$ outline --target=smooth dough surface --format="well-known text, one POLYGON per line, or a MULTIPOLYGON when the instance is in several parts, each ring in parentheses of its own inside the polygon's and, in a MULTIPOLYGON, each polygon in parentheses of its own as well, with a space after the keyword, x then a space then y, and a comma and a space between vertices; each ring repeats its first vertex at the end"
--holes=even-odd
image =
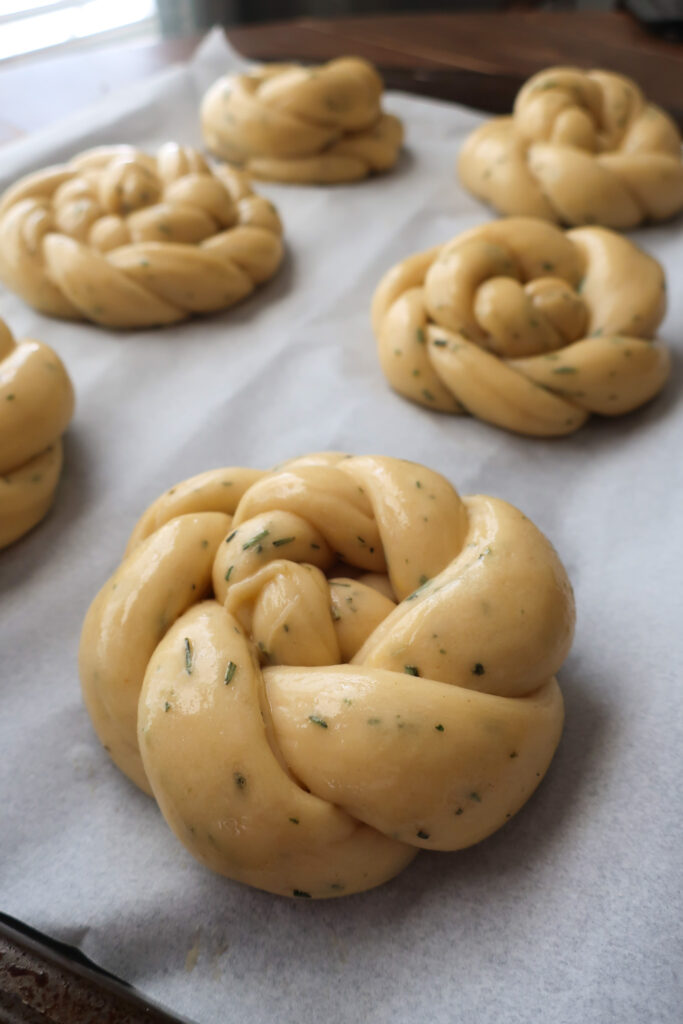
POLYGON ((205 473, 170 489, 151 506, 133 532, 127 556, 90 606, 83 629, 79 661, 84 697, 97 733, 118 767, 155 799, 172 830, 198 861, 233 879, 288 897, 333 897, 375 887, 401 871, 420 848, 454 851, 479 841, 503 825, 528 799, 547 769, 560 738, 564 708, 555 675, 571 647, 575 616, 571 585, 552 545, 519 510, 498 499, 479 495, 462 499, 446 479, 424 466, 390 458, 316 453, 264 473, 232 467, 205 473))
POLYGON ((384 275, 373 297, 372 320, 382 369, 395 391, 428 408, 456 414, 468 413, 504 429, 531 436, 562 436, 581 428, 591 413, 611 417, 632 411, 659 393, 670 373, 669 351, 654 336, 666 310, 666 282, 659 263, 622 236, 603 228, 580 228, 568 232, 537 218, 515 216, 470 229, 445 244, 402 260, 384 275))

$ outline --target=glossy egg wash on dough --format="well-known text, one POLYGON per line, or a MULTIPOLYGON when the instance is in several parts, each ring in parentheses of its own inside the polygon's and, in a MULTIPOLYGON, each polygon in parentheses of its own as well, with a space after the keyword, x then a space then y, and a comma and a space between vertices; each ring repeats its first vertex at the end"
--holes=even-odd
POLYGON ((554 675, 570 650, 575 618, 571 585, 552 545, 517 508, 486 495, 461 498, 445 477, 423 466, 391 458, 321 453, 296 459, 268 473, 235 467, 210 471, 171 488, 147 510, 133 532, 124 560, 94 599, 84 623, 80 648, 80 669, 84 698, 99 738, 118 767, 155 799, 173 832, 200 862, 223 875, 282 896, 333 898, 378 886, 401 871, 420 849, 457 850, 482 840, 509 820, 529 798, 550 765, 563 725, 563 701, 554 675))

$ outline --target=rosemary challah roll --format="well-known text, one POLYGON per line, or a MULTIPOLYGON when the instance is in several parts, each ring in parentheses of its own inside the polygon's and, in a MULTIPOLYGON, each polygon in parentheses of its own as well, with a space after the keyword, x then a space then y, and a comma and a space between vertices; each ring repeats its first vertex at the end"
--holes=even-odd
POLYGON ((647 101, 636 83, 627 77, 607 71, 587 71, 570 67, 551 67, 528 79, 516 97, 513 115, 488 121, 469 135, 459 157, 458 172, 465 187, 504 215, 530 215, 570 225, 597 224, 620 230, 632 228, 644 221, 667 220, 683 209, 683 162, 681 156, 681 136, 675 123, 662 109, 647 101))
POLYGON ((7 325, 0 318, 0 548, 5 547, 22 536, 43 519, 52 503, 62 467, 62 436, 72 417, 74 406, 74 395, 71 381, 59 356, 49 347, 41 342, 29 339, 16 343, 7 325))
POLYGON ((580 428, 591 413, 612 417, 631 411, 653 397, 667 381, 671 358, 662 343, 653 339, 666 309, 665 278, 660 264, 622 236, 603 228, 580 228, 565 233, 550 223, 535 218, 508 218, 468 230, 447 243, 403 260, 385 274, 373 298, 372 317, 382 368, 395 391, 429 408, 452 413, 467 413, 517 433, 540 436, 566 435, 580 428))
POLYGON ((403 138, 401 121, 381 109, 382 80, 371 64, 359 58, 345 57, 313 68, 280 63, 258 66, 247 73, 228 75, 215 82, 204 97, 201 108, 202 129, 207 146, 218 156, 245 169, 256 178, 299 184, 330 184, 355 181, 390 169, 396 162, 403 138))
POLYGON ((281 222, 273 205, 253 192, 242 175, 225 167, 212 171, 198 151, 167 142, 154 157, 129 146, 102 147, 87 151, 67 163, 26 176, 5 192, 0 201, 0 280, 40 311, 52 316, 89 320, 107 327, 130 328, 175 323, 191 315, 215 312, 240 301, 275 273, 283 255, 281 222))
POLYGON ((234 468, 210 471, 174 487, 152 505, 133 532, 127 555, 89 607, 81 639, 80 668, 84 697, 99 737, 118 766, 140 787, 153 793, 168 824, 193 855, 216 872, 275 893, 297 897, 332 897, 371 888, 399 873, 419 849, 454 850, 476 843, 500 827, 527 801, 547 769, 561 735, 564 705, 554 676, 570 648, 574 624, 574 598, 564 570, 551 544, 521 512, 501 500, 481 495, 462 499, 446 479, 428 468, 396 459, 323 453, 302 457, 266 473, 234 468))

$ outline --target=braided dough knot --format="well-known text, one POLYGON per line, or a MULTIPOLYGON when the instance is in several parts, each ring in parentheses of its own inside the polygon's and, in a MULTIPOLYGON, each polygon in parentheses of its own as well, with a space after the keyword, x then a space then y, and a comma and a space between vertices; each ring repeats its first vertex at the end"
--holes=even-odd
POLYGON ((618 229, 632 228, 645 220, 663 220, 683 209, 683 168, 680 133, 672 119, 658 107, 647 102, 637 85, 626 77, 609 72, 558 67, 545 70, 528 80, 517 95, 512 116, 488 121, 469 136, 459 157, 459 174, 467 189, 505 214, 531 215, 574 225, 599 224, 618 229))
POLYGON ((92 603, 82 632, 80 666, 85 699, 101 740, 119 766, 139 785, 152 791, 173 831, 200 861, 225 875, 283 895, 329 897, 375 886, 403 869, 419 847, 451 851, 477 842, 499 827, 523 805, 546 770, 561 734, 562 698, 553 676, 569 650, 574 626, 573 596, 564 570, 549 542, 518 509, 486 495, 462 499, 444 477, 422 466, 393 459, 324 453, 295 460, 267 474, 227 468, 204 474, 174 488, 152 505, 134 530, 125 561, 92 603))
POLYGON ((281 224, 273 205, 253 193, 239 173, 224 167, 213 173, 198 151, 168 142, 154 157, 127 146, 98 148, 79 155, 69 163, 27 176, 7 191, 0 202, 0 276, 6 284, 44 314, 90 320, 110 327, 135 327, 174 323, 194 313, 210 313, 238 302, 274 273, 282 259, 281 224))
POLYGON ((370 63, 358 58, 342 58, 314 68, 276 64, 257 67, 249 73, 222 77, 205 94, 201 109, 202 128, 207 146, 222 158, 242 166, 257 178, 300 183, 333 183, 358 180, 370 174, 388 170, 396 161, 403 137, 401 121, 381 111, 382 80, 370 63))
POLYGON ((567 434, 579 428, 591 412, 611 416, 631 411, 657 394, 669 375, 670 355, 661 343, 651 341, 665 312, 665 279, 660 265, 622 236, 602 228, 580 228, 566 233, 546 222, 530 218, 509 218, 466 231, 450 242, 406 259, 387 272, 374 294, 372 315, 382 368, 394 390, 427 407, 454 413, 467 412, 504 428, 526 434, 545 436, 567 434))
POLYGON ((58 355, 42 342, 26 339, 17 344, 5 322, 0 319, 0 548, 7 546, 27 532, 45 516, 52 502, 62 467, 62 436, 73 414, 74 396, 70 379, 58 355))

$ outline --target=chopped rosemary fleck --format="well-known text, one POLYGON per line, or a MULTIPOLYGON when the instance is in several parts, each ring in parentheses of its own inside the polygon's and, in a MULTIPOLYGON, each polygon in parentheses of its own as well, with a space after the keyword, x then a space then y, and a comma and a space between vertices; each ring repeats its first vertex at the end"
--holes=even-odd
POLYGON ((188 674, 192 674, 193 668, 193 659, 194 655, 192 642, 188 637, 184 637, 185 669, 188 674))
POLYGON ((433 345, 437 347, 446 347, 447 345, 447 340, 445 339, 436 339, 433 341, 433 345))
POLYGON ((296 539, 293 537, 287 537, 281 538, 273 541, 273 547, 280 547, 290 543, 296 539))
POLYGON ((577 373, 578 371, 576 367, 569 366, 565 366, 554 367, 551 371, 554 374, 564 374, 562 375, 577 373))
POLYGON ((242 549, 245 550, 249 549, 258 545, 261 540, 268 536, 270 531, 267 528, 261 531, 248 541, 242 545, 242 549))
POLYGON ((483 664, 477 662, 472 669, 472 674, 479 676, 484 674, 485 670, 483 664))
POLYGON ((430 834, 426 832, 423 830, 419 830, 417 833, 417 837, 423 840, 426 840, 430 838, 430 834))
POLYGON ((305 891, 300 890, 296 889, 292 889, 293 896, 299 898, 311 898, 311 894, 305 891))
POLYGON ((319 545, 315 543, 311 542, 311 548, 315 550, 320 550, 320 545, 319 545))
POLYGON ((237 669, 237 665, 231 660, 228 664, 226 670, 224 678, 224 682, 227 686, 231 682, 237 669))
POLYGON ((458 807, 454 812, 457 817, 463 813, 463 809, 462 807, 458 807))
POLYGON ((309 720, 314 724, 326 729, 328 728, 328 723, 324 719, 317 715, 309 715, 309 720))
POLYGON ((368 719, 367 720, 367 724, 373 726, 377 725, 381 723, 381 719, 378 717, 372 717, 368 719))
POLYGON ((404 673, 414 676, 419 676, 419 672, 417 667, 412 665, 404 665, 404 673))
POLYGON ((247 781, 244 775, 239 772, 235 772, 233 776, 236 785, 238 789, 244 789, 246 785, 247 781))
POLYGON ((424 329, 420 327, 416 331, 416 339, 419 344, 425 344, 425 334, 424 329))
POLYGON ((234 565, 231 565, 228 569, 225 575, 225 580, 229 582, 231 574, 234 568, 234 565))
POLYGON ((237 530, 233 530, 228 536, 225 542, 229 544, 236 535, 238 531, 237 530))
POLYGON ((470 799, 475 802, 480 803, 481 803, 481 798, 479 794, 474 791, 469 794, 469 799, 470 799))
POLYGON ((164 711, 167 712, 171 709, 172 705, 167 701, 165 701, 164 706, 164 711))
POLYGON ((423 389, 422 394, 427 401, 434 401, 435 397, 432 392, 427 389, 423 389))
POLYGON ((515 751, 514 751, 509 754, 510 759, 513 759, 518 757, 518 753, 515 751))
POLYGON ((293 817, 289 817, 289 821, 294 824, 298 825, 300 823, 298 818, 293 817))
POLYGON ((440 732, 444 732, 444 728, 443 724, 440 723, 435 726, 435 730, 440 732))

